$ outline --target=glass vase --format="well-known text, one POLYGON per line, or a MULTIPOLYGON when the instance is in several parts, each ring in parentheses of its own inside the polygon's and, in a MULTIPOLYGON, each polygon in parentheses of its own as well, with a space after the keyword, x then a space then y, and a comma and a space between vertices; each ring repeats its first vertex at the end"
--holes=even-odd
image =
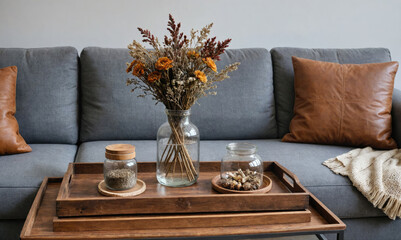
POLYGON ((182 187, 191 185, 196 183, 199 173, 199 157, 200 141, 199 132, 196 126, 190 122, 190 110, 170 110, 166 109, 167 122, 160 126, 157 135, 157 179, 160 184, 171 187, 182 187))

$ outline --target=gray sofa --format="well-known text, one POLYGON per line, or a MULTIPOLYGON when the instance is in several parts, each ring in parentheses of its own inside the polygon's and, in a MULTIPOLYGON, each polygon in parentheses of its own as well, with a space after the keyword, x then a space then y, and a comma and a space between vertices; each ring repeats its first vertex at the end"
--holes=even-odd
MULTIPOLYGON (((45 176, 62 176, 70 162, 100 162, 104 160, 104 148, 107 144, 126 142, 137 145, 137 161, 155 161, 156 135, 158 127, 166 120, 162 105, 155 106, 151 99, 136 98, 125 84, 126 77, 125 64, 130 58, 127 50, 91 47, 85 48, 79 56, 76 49, 69 47, 18 49, 0 48, 0 68, 12 65, 18 66, 17 93, 17 118, 22 136, 33 149, 30 153, 0 156, 0 239, 18 239, 22 225, 41 182, 45 176)), ((225 145, 234 141, 247 141, 257 145, 260 156, 266 161, 277 161, 295 173, 303 184, 347 224, 345 239, 400 239, 401 220, 391 221, 379 210, 374 208, 352 185, 348 179, 334 174, 320 163, 327 159, 349 151, 351 147, 308 144, 284 143, 279 140, 287 132, 292 115, 294 96, 291 56, 343 63, 361 63, 390 61, 390 52, 386 49, 320 49, 274 48, 270 52, 264 49, 248 49, 228 50, 217 65, 219 69, 224 65, 237 61, 241 62, 239 70, 231 74, 231 78, 218 85, 218 95, 202 99, 193 107, 191 120, 199 127, 201 135, 201 161, 218 161, 225 153, 225 145)), ((401 144, 401 91, 395 89, 393 100, 393 137, 401 144)))

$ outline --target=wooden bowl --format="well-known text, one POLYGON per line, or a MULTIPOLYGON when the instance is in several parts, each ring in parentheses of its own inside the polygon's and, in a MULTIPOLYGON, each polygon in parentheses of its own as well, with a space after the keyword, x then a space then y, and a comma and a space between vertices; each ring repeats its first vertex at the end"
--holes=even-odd
POLYGON ((233 190, 225 188, 221 186, 220 187, 219 181, 221 178, 221 176, 219 174, 212 179, 212 188, 217 191, 217 192, 227 194, 225 193, 245 194, 261 194, 266 193, 270 191, 272 187, 272 180, 268 177, 265 175, 263 175, 263 181, 262 186, 258 189, 257 190, 245 191, 233 190))

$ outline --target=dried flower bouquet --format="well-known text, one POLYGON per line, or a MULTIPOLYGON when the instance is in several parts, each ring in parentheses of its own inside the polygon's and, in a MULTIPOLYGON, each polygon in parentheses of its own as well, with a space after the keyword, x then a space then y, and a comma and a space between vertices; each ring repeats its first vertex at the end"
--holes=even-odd
MULTIPOLYGON (((176 24, 173 17, 169 14, 168 28, 169 36, 165 36, 161 44, 158 39, 147 30, 138 28, 143 38, 143 42, 147 43, 154 49, 148 50, 138 42, 134 40, 128 47, 133 60, 131 63, 127 63, 127 73, 131 73, 135 76, 127 80, 127 85, 133 85, 132 92, 136 90, 143 90, 139 97, 151 96, 157 103, 161 102, 165 105, 166 109, 173 110, 188 110, 200 98, 209 95, 215 95, 216 82, 229 78, 228 73, 237 69, 239 63, 234 63, 219 71, 216 66, 215 61, 220 61, 220 55, 224 52, 231 40, 227 39, 221 42, 216 42, 216 37, 208 38, 212 24, 207 25, 199 31, 191 30, 189 38, 180 31, 181 23, 176 24)), ((186 149, 183 131, 181 130, 179 120, 169 116, 168 121, 172 131, 169 143, 164 150, 161 161, 167 174, 172 171, 176 171, 176 167, 191 181, 197 178, 197 173, 187 149, 186 149)))

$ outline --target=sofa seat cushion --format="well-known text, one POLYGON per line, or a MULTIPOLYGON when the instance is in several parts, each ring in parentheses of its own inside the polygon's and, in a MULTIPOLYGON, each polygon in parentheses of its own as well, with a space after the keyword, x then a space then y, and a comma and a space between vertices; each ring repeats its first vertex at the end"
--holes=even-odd
MULTIPOLYGON (((306 187, 330 208, 338 217, 353 218, 366 217, 385 216, 380 210, 374 208, 370 202, 352 185, 348 178, 334 174, 326 167, 322 165, 323 161, 349 151, 350 147, 280 142, 280 139, 271 139, 267 140, 245 140, 258 146, 258 153, 264 161, 276 161, 284 166, 297 175, 301 183, 306 187)), ((104 161, 104 147, 110 144, 121 143, 128 143, 136 146, 137 162, 147 162, 156 161, 156 141, 99 141, 82 143, 77 154, 76 162, 100 162, 104 161)), ((232 141, 220 140, 222 141, 201 141, 200 153, 201 161, 220 161, 222 157, 226 154, 225 146, 232 141)))
POLYGON ((73 162, 77 149, 77 145, 49 144, 31 144, 32 152, 14 155, 10 155, 0 156, 0 219, 24 219, 28 212, 38 189, 44 177, 62 177, 67 169, 68 163, 73 162))
POLYGON ((76 158, 75 162, 103 162, 105 159, 105 146, 113 144, 131 144, 135 145, 136 149, 136 160, 139 162, 147 162, 156 161, 156 141, 152 140, 131 140, 133 141, 125 140, 120 141, 116 140, 111 141, 98 141, 88 142, 82 143, 79 147, 76 158))

